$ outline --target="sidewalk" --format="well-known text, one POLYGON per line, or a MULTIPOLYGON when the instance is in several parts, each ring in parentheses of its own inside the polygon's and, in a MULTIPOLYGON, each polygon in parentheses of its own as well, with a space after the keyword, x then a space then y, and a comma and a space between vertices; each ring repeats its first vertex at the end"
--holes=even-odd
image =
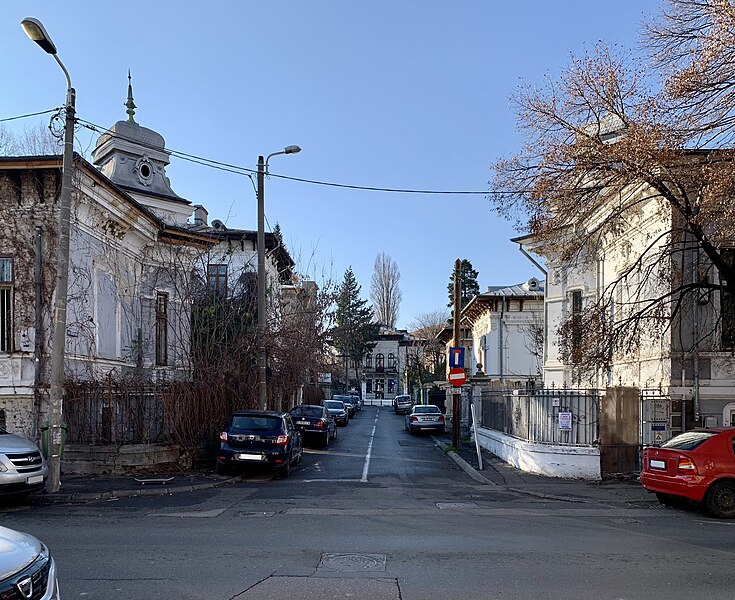
POLYGON ((69 503, 81 503, 91 501, 127 497, 168 495, 205 489, 226 485, 240 477, 228 477, 220 476, 210 471, 174 471, 158 473, 151 475, 94 475, 62 474, 60 491, 53 494, 46 493, 34 494, 30 497, 30 502, 44 504, 69 503))
POLYGON ((636 478, 600 481, 555 478, 528 473, 515 468, 483 449, 481 451, 483 470, 479 469, 476 449, 473 441, 464 440, 459 449, 452 449, 450 438, 434 437, 435 443, 474 480, 487 486, 501 486, 507 490, 536 497, 573 502, 643 507, 660 505, 655 496, 645 490, 636 478))
MULTIPOLYGON (((464 441, 458 450, 450 449, 450 437, 433 437, 435 443, 476 482, 489 486, 500 486, 506 490, 531 496, 573 502, 630 506, 659 506, 655 496, 645 491, 637 479, 599 481, 553 478, 528 473, 518 470, 486 451, 482 451, 483 470, 479 469, 475 446, 472 441, 464 441)), ((37 504, 76 503, 126 497, 168 495, 219 487, 240 479, 240 477, 224 477, 207 470, 162 472, 152 475, 61 475, 61 489, 55 494, 41 493, 32 495, 28 500, 37 504)))

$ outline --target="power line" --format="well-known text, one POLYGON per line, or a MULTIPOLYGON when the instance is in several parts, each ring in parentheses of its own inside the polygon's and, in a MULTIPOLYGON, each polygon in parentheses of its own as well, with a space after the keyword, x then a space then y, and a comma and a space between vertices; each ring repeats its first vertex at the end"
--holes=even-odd
MULTIPOLYGON (((271 173, 267 173, 270 177, 323 186, 366 191, 394 193, 444 195, 481 195, 506 194, 506 192, 497 192, 488 190, 480 191, 436 190, 393 188, 374 186, 365 186, 332 182, 287 176, 271 173)), ((247 176, 257 173, 258 170, 214 160, 168 148, 164 148, 172 155, 194 163, 224 171, 247 176)), ((144 146, 139 140, 131 140, 119 134, 110 132, 106 129, 89 121, 78 119, 89 128, 97 132, 102 133, 144 146)))
POLYGON ((5 122, 27 118, 60 111, 64 107, 55 108, 43 111, 31 113, 23 115, 16 116, 3 118, 0 119, 0 122, 5 122))

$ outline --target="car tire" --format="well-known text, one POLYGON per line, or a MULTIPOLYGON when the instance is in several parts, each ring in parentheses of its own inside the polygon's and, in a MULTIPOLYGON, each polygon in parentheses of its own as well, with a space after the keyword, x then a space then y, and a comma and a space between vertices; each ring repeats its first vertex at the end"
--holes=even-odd
POLYGON ((415 433, 413 429, 409 424, 408 431, 410 435, 414 435, 414 433, 415 433))
POLYGON ((216 466, 216 473, 220 475, 226 475, 230 474, 231 470, 230 466, 221 462, 217 459, 216 466))
POLYGON ((291 456, 285 462, 278 470, 278 477, 285 479, 289 477, 291 468, 291 456))
POLYGON ((330 434, 328 430, 327 430, 324 435, 322 440, 321 441, 321 445, 325 447, 329 444, 331 437, 330 439, 330 434))
POLYGON ((709 513, 718 518, 735 518, 735 481, 719 481, 712 484, 706 494, 705 499, 705 507, 709 513))
POLYGON ((332 438, 333 441, 337 439, 337 434, 338 434, 337 430, 337 426, 335 423, 335 427, 334 432, 332 438))

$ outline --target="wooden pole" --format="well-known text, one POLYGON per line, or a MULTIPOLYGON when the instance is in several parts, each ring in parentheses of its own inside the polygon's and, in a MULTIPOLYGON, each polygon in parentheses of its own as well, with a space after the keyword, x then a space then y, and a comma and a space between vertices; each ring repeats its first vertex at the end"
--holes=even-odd
MULTIPOLYGON (((461 290, 461 262, 458 258, 455 262, 454 276, 453 339, 453 347, 458 348, 461 342, 460 335, 461 290)), ((460 442, 461 401, 461 388, 453 388, 452 393, 452 443, 455 448, 459 448, 460 442)))

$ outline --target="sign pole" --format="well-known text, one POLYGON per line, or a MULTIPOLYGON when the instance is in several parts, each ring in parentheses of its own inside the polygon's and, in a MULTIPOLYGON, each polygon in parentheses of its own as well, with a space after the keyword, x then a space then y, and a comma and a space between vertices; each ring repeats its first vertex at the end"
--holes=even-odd
MULTIPOLYGON (((460 323, 461 301, 461 262, 459 258, 455 260, 454 278, 453 341, 453 347, 456 348, 460 347, 460 323)), ((452 443, 455 448, 459 448, 460 442, 461 399, 461 387, 457 390, 453 390, 452 399, 452 443)))

